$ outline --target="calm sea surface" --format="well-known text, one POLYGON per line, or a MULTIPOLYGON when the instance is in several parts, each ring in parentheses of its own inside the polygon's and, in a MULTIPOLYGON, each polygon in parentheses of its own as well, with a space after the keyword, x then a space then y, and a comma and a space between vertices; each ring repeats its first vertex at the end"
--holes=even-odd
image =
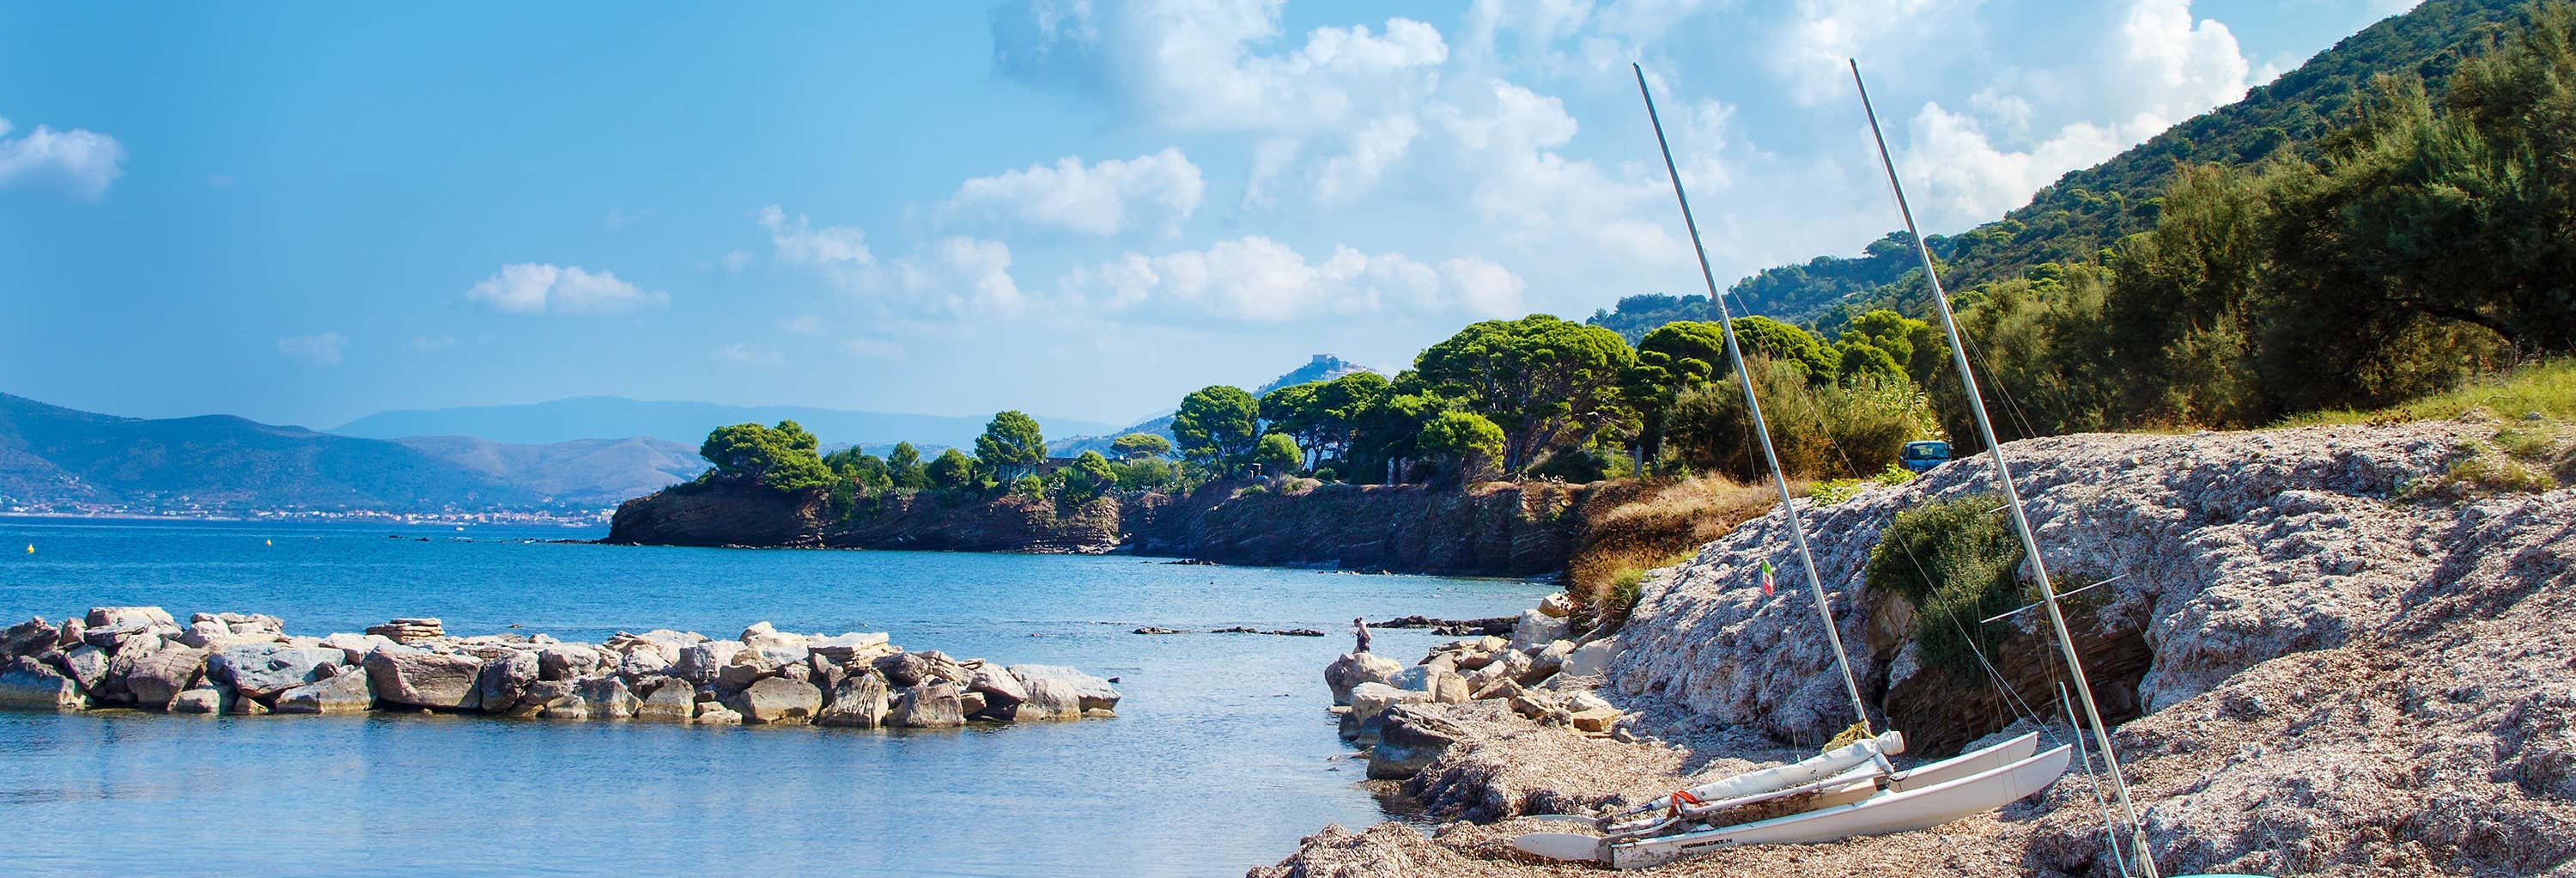
MULTIPOLYGON (((58 716, 0 711, 0 819, 12 874, 341 875, 379 873, 498 875, 826 874, 951 875, 1219 875, 1274 861, 1319 826, 1384 819, 1325 713, 1320 668, 1343 648, 1352 616, 1498 616, 1527 606, 1548 588, 1521 582, 1157 564, 1142 558, 620 547, 523 541, 597 536, 554 529, 69 521, 0 517, 0 620, 55 619, 94 605, 149 604, 174 612, 257 611, 283 616, 291 634, 353 631, 395 616, 439 616, 451 633, 538 632, 592 643, 616 631, 669 627, 729 638, 759 619, 793 632, 889 631, 898 645, 1018 663, 1061 663, 1124 680, 1118 719, 910 734, 813 728, 699 728, 630 723, 552 723, 418 715, 211 718, 118 712, 58 716), (1201 629, 1235 624, 1333 631, 1331 638, 1129 634, 1138 625, 1201 629)), ((1439 637, 1386 630, 1379 651, 1415 655, 1439 637)))

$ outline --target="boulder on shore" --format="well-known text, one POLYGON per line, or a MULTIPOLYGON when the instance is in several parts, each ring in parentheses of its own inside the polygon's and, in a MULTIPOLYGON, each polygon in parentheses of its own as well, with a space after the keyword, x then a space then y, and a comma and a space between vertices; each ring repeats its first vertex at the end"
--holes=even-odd
POLYGON ((639 720, 685 724, 691 720, 696 704, 696 690, 689 681, 673 677, 648 677, 641 682, 640 689, 645 693, 634 717, 639 720))
POLYGON ((1122 696, 1108 681, 1068 666, 1054 665, 1010 665, 1007 670, 1025 686, 1033 679, 1053 679, 1063 681, 1072 687, 1084 711, 1114 711, 1122 696))
POLYGON ((948 728, 965 725, 963 705, 956 685, 943 680, 934 680, 917 686, 907 687, 897 692, 887 716, 886 724, 891 727, 914 728, 948 728))
POLYGON ((809 683, 780 677, 770 677, 756 682, 744 690, 729 705, 749 724, 802 724, 810 722, 823 706, 822 693, 809 683))
POLYGON ((484 662, 474 656, 437 653, 402 647, 379 648, 366 656, 364 666, 379 701, 425 708, 453 710, 478 708, 477 684, 484 662))
POLYGON ((125 675, 125 687, 139 706, 168 710, 180 694, 195 687, 203 677, 204 666, 210 654, 208 650, 183 647, 177 647, 149 653, 134 660, 125 675))
POLYGON ((829 703, 816 716, 817 725, 862 728, 878 728, 884 726, 888 709, 888 690, 885 679, 870 668, 847 675, 834 689, 829 703))
POLYGON ((32 658, 20 657, 4 672, 0 672, 0 708, 27 710, 77 711, 83 707, 83 695, 77 683, 32 658))
POLYGON ((364 713, 373 707, 375 699, 368 674, 353 670, 345 670, 322 680, 286 690, 276 697, 274 711, 281 714, 341 714, 364 713))
POLYGON ((338 666, 346 661, 342 650, 324 647, 300 647, 279 643, 239 643, 215 649, 206 659, 207 677, 255 697, 264 698, 323 678, 323 666, 338 666))
POLYGON ((1405 667, 1396 661, 1366 652, 1345 653, 1326 667, 1324 675, 1335 705, 1349 705, 1353 688, 1363 683, 1392 684, 1405 667))

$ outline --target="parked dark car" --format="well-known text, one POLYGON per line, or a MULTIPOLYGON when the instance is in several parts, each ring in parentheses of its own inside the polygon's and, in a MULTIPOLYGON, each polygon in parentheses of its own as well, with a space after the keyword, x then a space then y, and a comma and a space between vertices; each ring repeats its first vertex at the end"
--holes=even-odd
POLYGON ((1951 456, 1951 446, 1945 441, 1916 441, 1904 444, 1900 457, 1901 464, 1911 472, 1921 473, 1949 460, 1951 456))

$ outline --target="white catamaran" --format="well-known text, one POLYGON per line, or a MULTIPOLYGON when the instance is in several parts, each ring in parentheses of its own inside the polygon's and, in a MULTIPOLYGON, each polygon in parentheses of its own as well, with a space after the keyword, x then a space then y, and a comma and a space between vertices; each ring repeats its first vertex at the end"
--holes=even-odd
MULTIPOLYGON (((1570 819, 1591 824, 1596 833, 1544 832, 1519 836, 1514 845, 1525 852, 1557 859, 1599 862, 1621 869, 1650 866, 1722 847, 1778 843, 1812 843, 1925 828, 1998 807, 2047 788, 2067 771, 2073 748, 2061 745, 2040 753, 2036 733, 1905 771, 1896 771, 1886 757, 1903 751, 1902 734, 1891 730, 1797 763, 1734 776, 1685 790, 1614 816, 1570 819)), ((1812 596, 1865 736, 1870 732, 1866 706, 1839 637, 1787 483, 1774 453, 1762 411, 1733 329, 1731 312, 1717 286, 1641 67, 1632 66, 1719 320, 1729 360, 1738 378, 1812 596)))

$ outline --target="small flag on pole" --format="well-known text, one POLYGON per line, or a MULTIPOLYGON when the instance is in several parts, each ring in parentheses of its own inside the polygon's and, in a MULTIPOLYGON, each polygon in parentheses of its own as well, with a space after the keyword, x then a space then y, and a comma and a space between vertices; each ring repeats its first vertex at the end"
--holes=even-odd
POLYGON ((1775 586, 1774 567, 1765 559, 1760 564, 1760 585, 1762 594, 1767 597, 1773 595, 1775 586))

